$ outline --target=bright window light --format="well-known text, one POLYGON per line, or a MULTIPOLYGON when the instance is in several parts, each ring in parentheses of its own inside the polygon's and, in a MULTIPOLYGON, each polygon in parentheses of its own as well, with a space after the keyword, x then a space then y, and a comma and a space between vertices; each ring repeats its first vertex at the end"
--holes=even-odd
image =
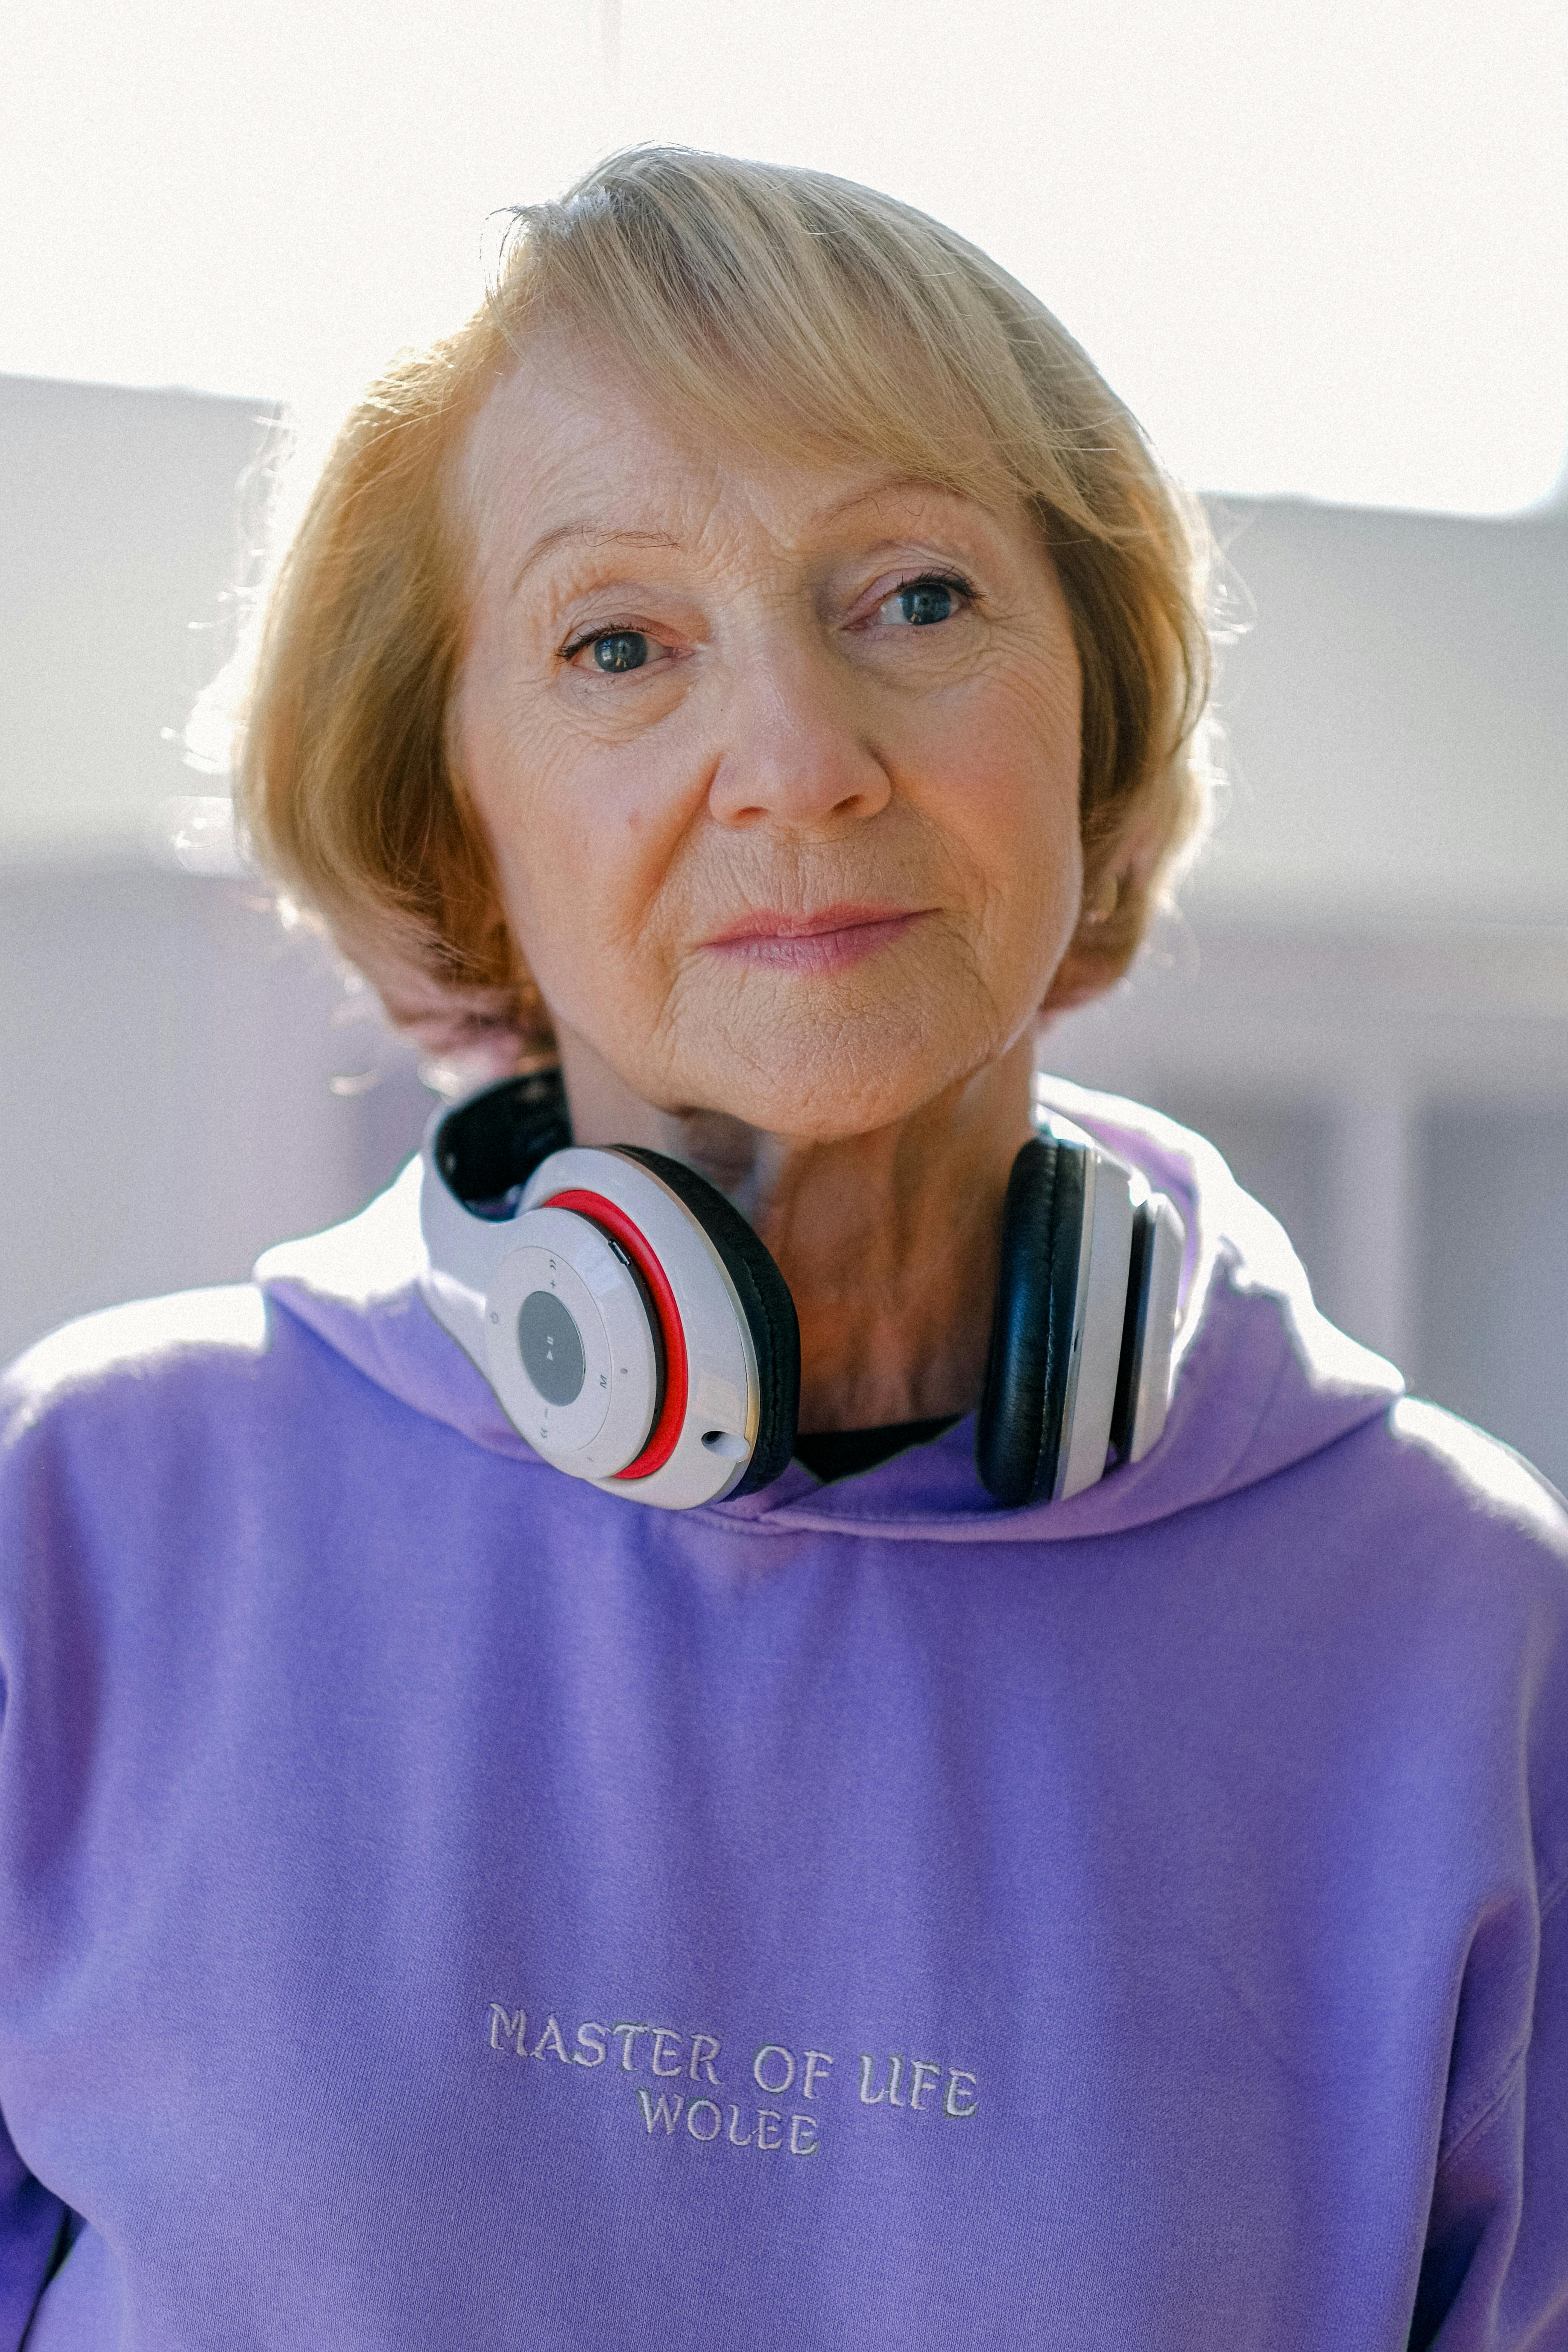
POLYGON ((1057 310, 1133 406, 1174 469, 1197 487, 1451 510, 1509 511, 1550 493, 1568 443, 1568 4, 1556 0, 954 0, 931 9, 879 0, 683 0, 677 9, 612 0, 267 0, 11 1, 0 86, 0 370, 281 396, 310 416, 338 405, 395 347, 450 326, 479 296, 487 215, 554 191, 614 143, 656 138, 815 164, 877 184, 938 214, 989 248, 1057 310))

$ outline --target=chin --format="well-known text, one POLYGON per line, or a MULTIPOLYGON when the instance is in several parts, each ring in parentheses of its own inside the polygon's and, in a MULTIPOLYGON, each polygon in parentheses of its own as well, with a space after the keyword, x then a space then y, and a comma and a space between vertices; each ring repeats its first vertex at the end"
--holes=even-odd
POLYGON ((780 1037, 761 1055, 746 1053, 717 1054, 689 1074, 681 1099, 741 1120, 755 1129, 803 1143, 831 1143, 874 1132, 902 1121, 996 1055, 978 1044, 966 1052, 959 1040, 943 1041, 945 1049, 933 1053, 930 1037, 891 1040, 881 1034, 851 1032, 832 1036, 780 1037))

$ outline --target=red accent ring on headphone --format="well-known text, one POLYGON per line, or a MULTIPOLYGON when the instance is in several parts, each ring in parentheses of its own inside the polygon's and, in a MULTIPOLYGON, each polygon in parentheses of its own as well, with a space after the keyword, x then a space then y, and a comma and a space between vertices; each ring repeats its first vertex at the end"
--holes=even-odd
POLYGON ((689 1365, 684 1332, 673 1291, 665 1272, 646 1238, 623 1210, 601 1195, 582 1188, 559 1192, 540 1205, 572 1211, 603 1228, 626 1250, 646 1284, 658 1313, 665 1356, 665 1392, 660 1414, 643 1449, 633 1463, 612 1475, 624 1481, 647 1477, 663 1466, 672 1454, 685 1420, 689 1389, 689 1365))

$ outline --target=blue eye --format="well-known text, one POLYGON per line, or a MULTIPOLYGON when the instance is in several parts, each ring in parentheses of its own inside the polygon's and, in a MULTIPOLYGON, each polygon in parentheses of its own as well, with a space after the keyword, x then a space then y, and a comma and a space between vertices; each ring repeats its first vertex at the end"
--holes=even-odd
POLYGON ((633 671, 644 666, 648 657, 648 640, 641 632, 611 632, 593 641, 593 654, 595 666, 603 672, 614 674, 633 671))
POLYGON ((949 584, 939 581, 922 581, 910 583, 900 592, 898 600, 904 621, 913 625, 927 625, 950 619, 953 609, 953 593, 949 584))
POLYGON ((897 605, 899 615, 904 623, 915 626, 931 625, 947 621, 953 616, 958 584, 936 577, 910 582, 888 602, 897 605))

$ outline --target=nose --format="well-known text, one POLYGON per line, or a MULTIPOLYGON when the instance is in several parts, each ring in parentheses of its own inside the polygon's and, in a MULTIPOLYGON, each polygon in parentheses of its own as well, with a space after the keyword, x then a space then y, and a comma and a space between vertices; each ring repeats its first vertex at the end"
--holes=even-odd
POLYGON ((753 645, 737 663, 725 713, 725 737, 709 792, 710 812, 722 824, 740 825, 766 822, 808 833, 832 831, 876 814, 892 797, 892 780, 868 731, 868 715, 846 670, 812 635, 780 632, 766 644, 753 645))

